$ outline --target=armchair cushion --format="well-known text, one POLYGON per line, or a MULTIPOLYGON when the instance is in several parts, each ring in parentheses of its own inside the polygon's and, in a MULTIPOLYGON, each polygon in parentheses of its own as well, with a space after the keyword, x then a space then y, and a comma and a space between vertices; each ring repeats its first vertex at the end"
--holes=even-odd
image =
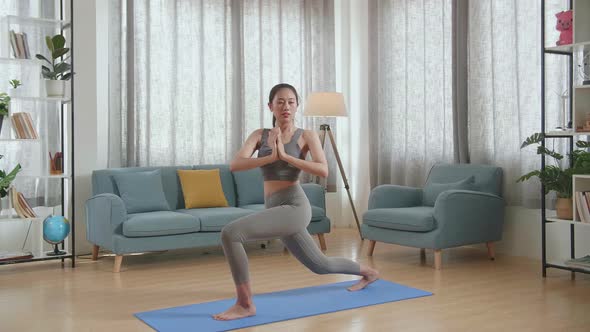
POLYGON ((130 237, 137 237, 156 236, 191 233, 200 231, 200 224, 199 219, 189 215, 170 211, 157 211, 155 212, 131 214, 123 224, 123 235, 130 237))
POLYGON ((434 208, 426 206, 422 206, 418 207, 394 208, 384 208, 368 210, 363 216, 363 222, 370 226, 396 230, 416 232, 428 232, 434 230, 436 227, 436 223, 433 216, 434 208))
POLYGON ((434 206, 437 198, 443 192, 450 190, 473 190, 475 180, 474 176, 470 176, 462 180, 456 182, 446 183, 442 183, 428 182, 424 188, 423 193, 423 205, 428 206, 434 206))
POLYGON ((128 214, 155 211, 166 211, 171 210, 164 194, 160 169, 152 171, 138 172, 126 174, 116 174, 113 176, 122 200, 124 201, 128 214))

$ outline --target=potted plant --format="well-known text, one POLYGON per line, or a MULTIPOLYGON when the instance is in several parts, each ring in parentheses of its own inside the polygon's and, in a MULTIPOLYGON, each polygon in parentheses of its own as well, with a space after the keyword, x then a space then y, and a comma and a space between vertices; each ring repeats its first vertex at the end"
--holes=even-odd
POLYGON ((532 171, 520 177, 517 182, 525 181, 536 176, 545 187, 545 195, 552 191, 556 192, 557 198, 556 209, 558 218, 563 219, 573 219, 572 199, 572 176, 575 174, 590 174, 590 153, 584 149, 590 148, 590 142, 584 141, 577 141, 576 146, 581 149, 573 150, 569 157, 572 166, 566 168, 562 165, 563 156, 556 152, 540 145, 544 137, 542 133, 535 133, 524 141, 521 146, 521 149, 530 145, 537 144, 537 154, 541 154, 552 157, 557 163, 553 165, 546 165, 545 169, 532 171))
POLYGON ((12 87, 12 89, 10 89, 8 94, 13 97, 19 96, 19 94, 20 90, 17 90, 18 87, 22 85, 21 81, 17 79, 12 79, 14 80, 10 80, 9 83, 12 87))
MULTIPOLYGON (((20 164, 17 164, 11 172, 7 173, 3 170, 0 170, 0 210, 8 209, 10 206, 9 197, 8 197, 10 186, 12 182, 15 178, 17 174, 21 169, 20 164)), ((4 155, 0 155, 0 159, 2 159, 4 155)))
POLYGON ((1 135, 1 131, 3 122, 5 116, 8 116, 9 112, 9 107, 11 98, 6 93, 2 92, 1 94, 0 92, 0 133, 1 135))
POLYGON ((52 37, 46 36, 46 44, 50 52, 51 61, 41 54, 36 54, 36 58, 45 61, 49 66, 42 65, 42 74, 45 79, 46 85, 47 96, 56 96, 63 97, 65 93, 65 82, 71 78, 71 65, 67 63, 68 57, 64 59, 63 56, 67 54, 70 49, 65 47, 65 37, 59 34, 52 37), (63 59, 60 61, 55 61, 59 58, 63 59))

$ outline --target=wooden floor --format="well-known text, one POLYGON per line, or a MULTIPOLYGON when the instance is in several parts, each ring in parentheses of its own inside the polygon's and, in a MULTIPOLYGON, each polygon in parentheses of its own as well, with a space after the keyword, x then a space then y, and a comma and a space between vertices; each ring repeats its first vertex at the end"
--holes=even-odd
MULTIPOLYGON (((362 246, 355 229, 336 229, 326 237, 329 256, 346 256, 378 268, 383 279, 433 292, 434 296, 396 302, 248 328, 243 331, 590 331, 590 275, 578 274, 572 281, 569 272, 550 269, 546 279, 541 278, 539 261, 500 255, 493 261, 486 260, 486 252, 471 248, 461 248, 443 251, 443 271, 433 270, 433 253, 428 251, 426 262, 420 263, 420 250, 378 243, 372 258, 366 256, 368 240, 362 246)), ((87 256, 78 260, 78 265, 74 270, 67 264, 63 270, 59 261, 0 266, 0 331, 152 331, 149 327, 134 317, 132 313, 234 297, 232 282, 221 248, 207 250, 180 250, 125 257, 121 274, 112 274, 113 257, 108 255, 94 262, 87 256)), ((250 269, 255 293, 261 293, 355 279, 344 275, 316 275, 308 271, 290 255, 284 254, 281 243, 274 240, 266 250, 254 244, 247 247, 250 258, 250 269)))

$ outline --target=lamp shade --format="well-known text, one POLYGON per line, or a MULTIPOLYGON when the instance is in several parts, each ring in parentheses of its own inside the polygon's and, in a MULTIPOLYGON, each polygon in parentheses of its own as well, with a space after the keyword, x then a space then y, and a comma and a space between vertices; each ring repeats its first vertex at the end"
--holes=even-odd
POLYGON ((326 117, 347 116, 347 112, 344 97, 342 93, 334 92, 316 92, 309 95, 307 99, 303 116, 317 116, 326 117))

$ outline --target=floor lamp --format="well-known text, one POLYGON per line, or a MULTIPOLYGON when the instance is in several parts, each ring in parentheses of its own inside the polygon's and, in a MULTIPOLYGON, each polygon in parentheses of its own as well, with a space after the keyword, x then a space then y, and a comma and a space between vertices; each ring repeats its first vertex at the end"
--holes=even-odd
MULTIPOLYGON (((346 107, 344 97, 341 93, 333 92, 317 92, 312 94, 308 97, 303 116, 318 117, 334 117, 347 116, 346 107)), ((323 123, 320 127, 320 138, 322 146, 322 149, 325 149, 325 143, 326 135, 329 137, 342 178, 345 186, 355 219, 361 240, 363 240, 360 225, 354 203, 350 193, 349 186, 345 173, 333 135, 329 125, 323 123)), ((316 183, 319 183, 319 177, 316 177, 316 183)))

